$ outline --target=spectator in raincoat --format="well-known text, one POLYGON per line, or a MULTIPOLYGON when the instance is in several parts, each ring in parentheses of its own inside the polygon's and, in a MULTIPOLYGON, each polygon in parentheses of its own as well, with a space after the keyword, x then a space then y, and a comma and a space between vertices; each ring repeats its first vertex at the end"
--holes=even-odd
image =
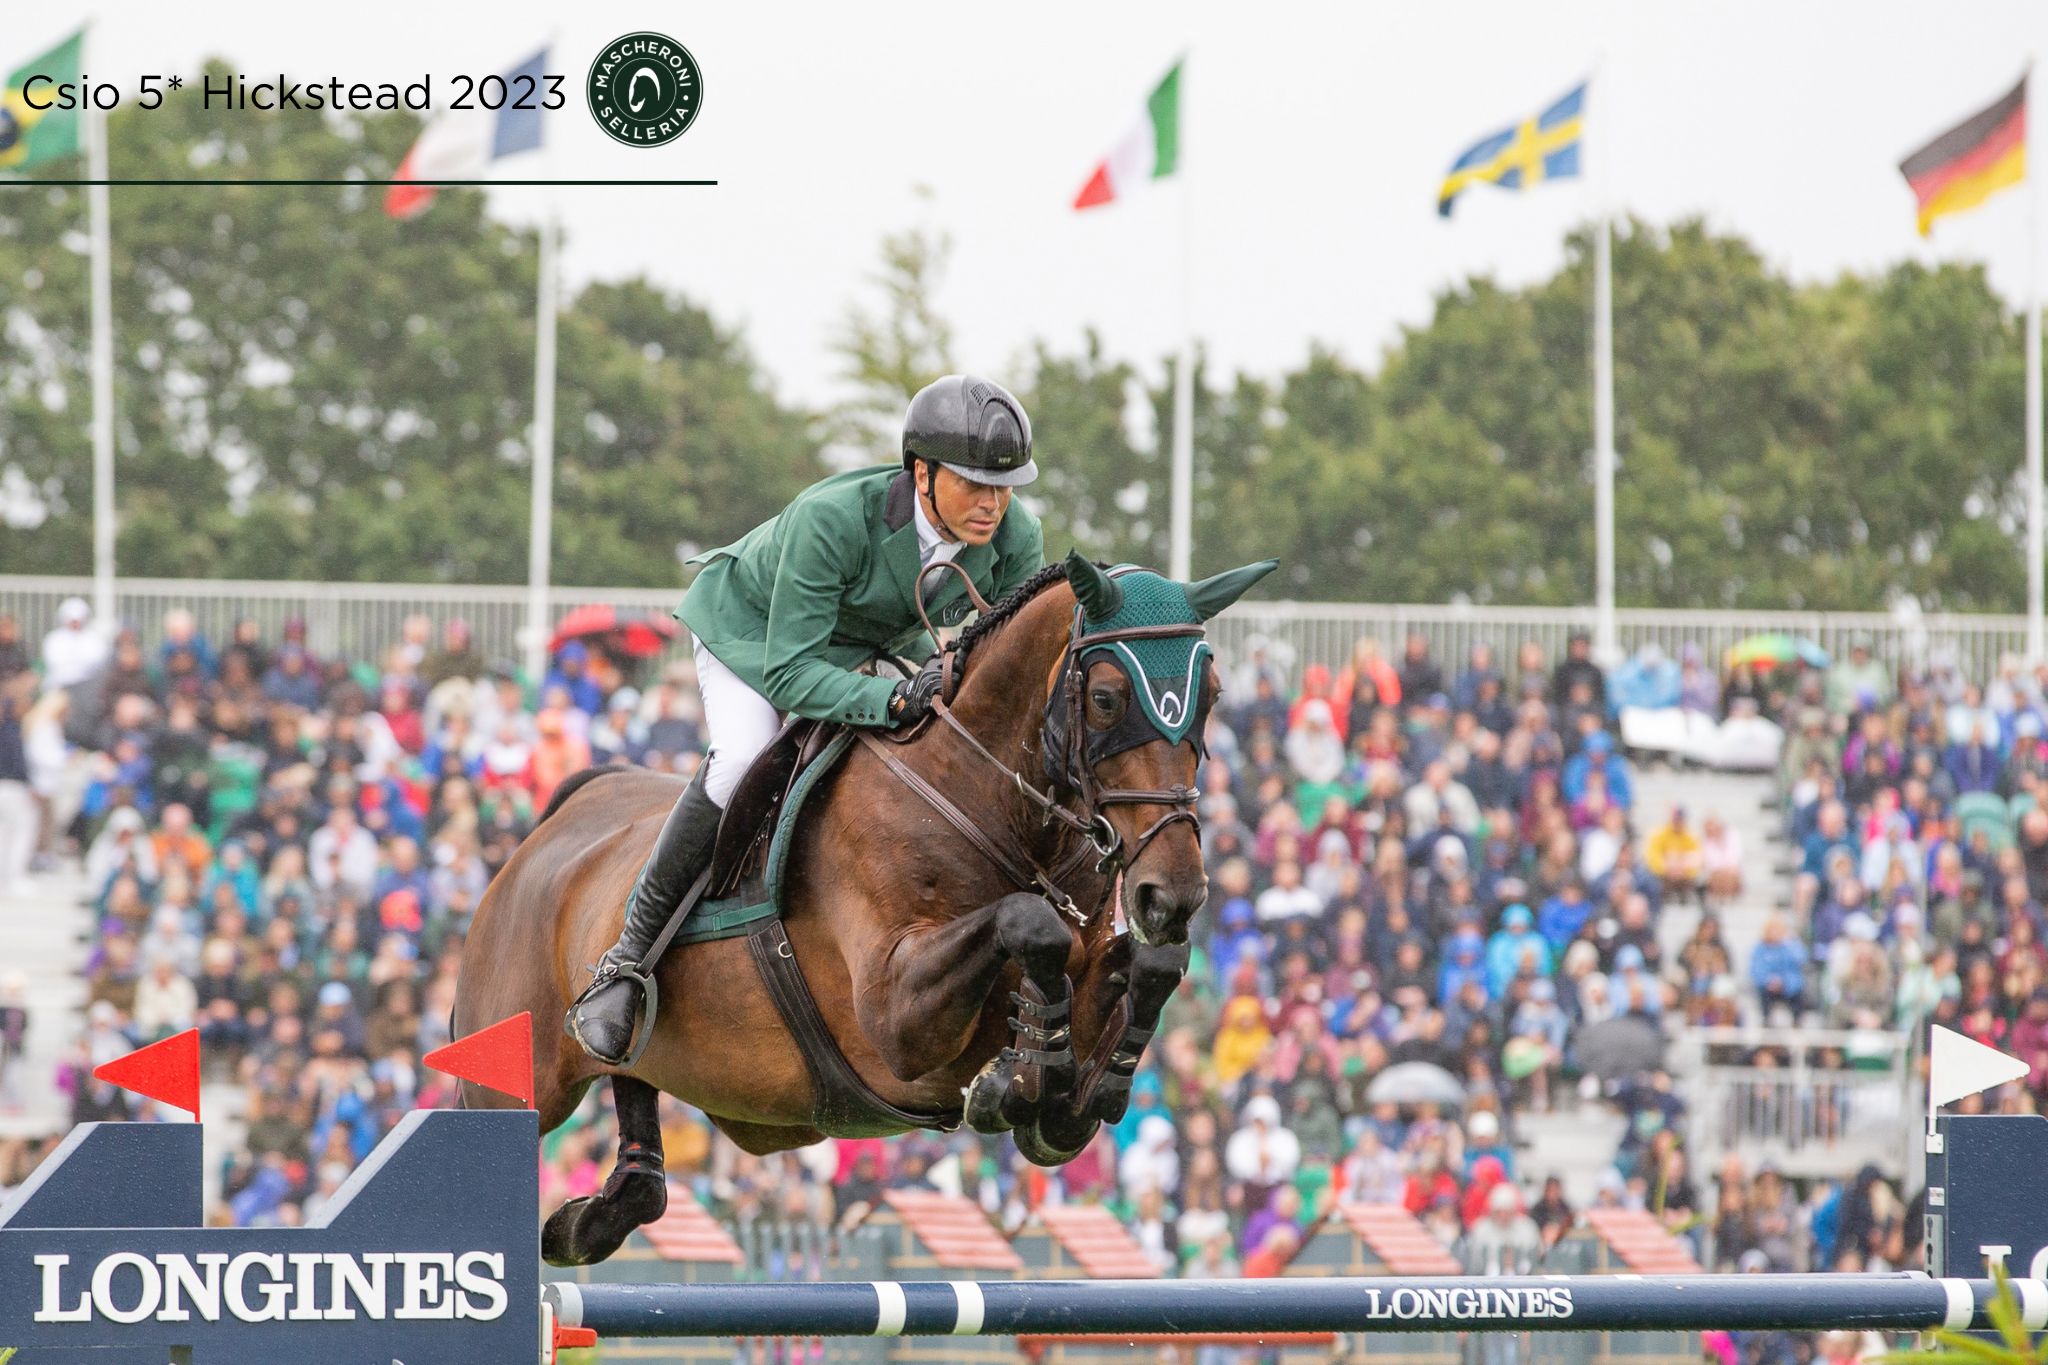
POLYGON ((1626 810, 1633 806, 1632 782, 1627 764, 1613 749, 1612 739, 1605 731, 1597 730, 1587 736, 1580 752, 1565 763, 1561 778, 1561 794, 1568 804, 1578 802, 1585 793, 1589 772, 1598 771, 1604 776, 1608 800, 1626 810))
POLYGON ((1325 664, 1313 663, 1304 668, 1301 692, 1287 712, 1287 726, 1290 732, 1302 726, 1307 709, 1312 703, 1320 701, 1330 708, 1333 727, 1341 743, 1348 736, 1347 717, 1337 707, 1333 692, 1331 672, 1325 664))
POLYGON ((1311 698, 1298 709, 1299 722, 1288 730, 1285 741, 1285 751, 1290 767, 1303 783, 1320 786, 1336 782, 1343 772, 1345 761, 1344 741, 1335 728, 1330 702, 1311 698))
POLYGON ((1567 946, 1576 938, 1592 914, 1593 906, 1580 879, 1575 875, 1568 875, 1563 878, 1556 892, 1545 900, 1538 914, 1538 930, 1554 952, 1561 955, 1567 946))
POLYGON ((1233 1087, 1257 1062, 1272 1039, 1261 1001, 1254 995, 1236 995, 1224 1005, 1212 1052, 1213 1067, 1219 1086, 1233 1087))
POLYGON ((1161 1113, 1147 1114, 1139 1125, 1136 1139, 1119 1159, 1119 1187, 1124 1198, 1134 1205, 1146 1192, 1155 1192, 1171 1201, 1180 1189, 1180 1158, 1178 1153, 1176 1128, 1170 1118, 1161 1113))
POLYGON ((1460 1217, 1468 1229, 1474 1226, 1485 1213, 1489 1196, 1496 1187, 1508 1183, 1506 1168, 1497 1156, 1487 1155, 1478 1158, 1472 1163, 1467 1185, 1460 1198, 1460 1217))
POLYGON ((1444 945, 1443 963, 1439 973, 1438 1004, 1448 1008, 1458 997, 1468 982, 1476 982, 1484 989, 1487 979, 1485 960, 1486 945, 1476 925, 1466 920, 1444 945))
POLYGON ((1720 715, 1721 690, 1719 681, 1713 670, 1705 665, 1698 646, 1689 642, 1681 648, 1679 703, 1682 708, 1718 720, 1720 715))
POLYGON ((1467 1180, 1473 1179, 1482 1161, 1494 1161, 1506 1178, 1513 1180, 1515 1167, 1512 1145, 1504 1139, 1497 1115, 1489 1110, 1482 1109, 1473 1113, 1467 1121, 1464 1157, 1464 1175, 1467 1180))
POLYGON ((1542 1236, 1534 1221, 1523 1212, 1520 1193, 1512 1183, 1500 1182, 1490 1187, 1480 1216, 1468 1219, 1468 1252, 1478 1263, 1472 1268, 1478 1273, 1491 1276, 1528 1274, 1542 1251, 1542 1236))
POLYGON ((1508 986, 1523 970, 1525 963, 1533 965, 1533 975, 1542 978, 1550 977, 1552 967, 1551 950, 1545 938, 1534 931, 1534 916, 1525 904, 1516 903, 1507 907, 1502 916, 1501 927, 1487 942, 1485 979, 1489 998, 1498 999, 1504 995, 1508 986))
POLYGON ((1681 700, 1681 669, 1654 641, 1641 646, 1637 653, 1615 670, 1610 681, 1610 702, 1616 708, 1634 707, 1648 709, 1676 708, 1681 700))
POLYGON ((1233 1178, 1257 1188, 1270 1188, 1291 1181, 1299 1164, 1300 1146, 1295 1134, 1282 1125, 1279 1103, 1269 1095, 1256 1095, 1244 1105, 1242 1124, 1229 1138, 1224 1151, 1225 1168, 1233 1178))
POLYGON ((566 688, 572 704, 587 716, 595 716, 603 707, 603 691, 589 672, 589 650, 582 642, 573 640, 564 644, 555 656, 555 666, 546 677, 542 691, 558 686, 566 688))
POLYGON ((1223 903, 1218 913, 1220 927, 1210 940, 1209 953, 1212 979, 1220 985, 1231 981, 1240 963, 1251 962, 1262 978, 1266 972, 1266 940, 1258 930, 1253 902, 1244 895, 1233 895, 1223 903))
POLYGON ((1653 831, 1644 846, 1644 857, 1650 871, 1660 878, 1667 894, 1690 894, 1698 889, 1704 878, 1704 850, 1699 838, 1687 823, 1683 806, 1673 805, 1668 821, 1653 831))

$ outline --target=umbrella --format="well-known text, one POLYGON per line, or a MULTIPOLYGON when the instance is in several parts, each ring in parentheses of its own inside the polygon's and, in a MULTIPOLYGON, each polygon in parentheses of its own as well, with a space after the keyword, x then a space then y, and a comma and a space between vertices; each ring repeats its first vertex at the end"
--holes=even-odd
POLYGON ((636 659, 650 658, 661 653, 678 634, 678 624, 668 616, 643 613, 625 613, 608 604, 592 604, 579 607, 568 613, 555 628, 548 645, 550 655, 572 640, 594 640, 610 653, 636 659))
POLYGON ((1465 1088, 1459 1080, 1443 1068, 1431 1063, 1418 1061, 1395 1064, 1384 1069, 1369 1084, 1366 1097, 1368 1103, 1461 1105, 1465 1098, 1465 1088))
POLYGON ((1745 664, 1762 668, 1769 668, 1791 663, 1797 663, 1821 669, 1828 668, 1830 661, 1828 653, 1811 640, 1783 633, 1774 632, 1749 636, 1737 643, 1727 652, 1726 661, 1729 667, 1745 664))
POLYGON ((1614 1079, 1656 1069, 1662 1062, 1665 1043, 1662 1035, 1652 1023, 1635 1016, 1621 1016, 1584 1027, 1571 1047, 1580 1069, 1605 1079, 1614 1079))

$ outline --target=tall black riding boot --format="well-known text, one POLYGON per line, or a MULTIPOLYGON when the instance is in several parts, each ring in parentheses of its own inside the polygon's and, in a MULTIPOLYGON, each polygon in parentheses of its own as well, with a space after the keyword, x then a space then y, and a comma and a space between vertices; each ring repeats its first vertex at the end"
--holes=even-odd
POLYGON ((634 970, 669 920, 687 891, 708 866, 722 811, 708 798, 701 767, 668 816, 628 898, 621 935, 596 965, 593 983, 567 1012, 566 1030, 591 1056, 608 1065, 625 1065, 630 1061, 645 997, 652 983, 634 970))

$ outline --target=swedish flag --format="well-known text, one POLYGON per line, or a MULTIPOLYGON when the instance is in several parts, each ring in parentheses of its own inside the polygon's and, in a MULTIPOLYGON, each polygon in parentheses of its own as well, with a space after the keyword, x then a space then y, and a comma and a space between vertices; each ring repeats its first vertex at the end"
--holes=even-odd
POLYGON ((1472 184, 1484 182, 1519 191, 1547 180, 1575 177, 1581 173, 1581 152, 1586 85, 1584 81, 1538 115, 1481 140, 1458 157, 1439 191, 1439 216, 1450 217, 1456 197, 1472 184))

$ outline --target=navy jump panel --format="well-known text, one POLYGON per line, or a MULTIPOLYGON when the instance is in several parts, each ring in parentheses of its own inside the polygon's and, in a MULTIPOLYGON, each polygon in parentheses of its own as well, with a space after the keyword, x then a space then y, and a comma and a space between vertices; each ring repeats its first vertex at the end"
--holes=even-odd
POLYGON ((0 1226, 0 1332, 32 1362, 41 1352, 119 1346, 117 1358, 164 1360, 172 1347, 189 1348, 193 1365, 354 1365, 397 1359, 448 1365, 504 1365, 539 1355, 537 1115, 522 1111, 416 1111, 407 1115, 308 1228, 198 1228, 198 1128, 190 1125, 107 1125, 79 1131, 25 1189, 0 1226), (158 1226, 139 1224, 137 1213, 166 1217, 158 1226))
POLYGON ((2039 1278, 2048 1275, 2048 1190, 2044 1190, 2043 1173, 2048 1171, 2048 1118, 2038 1115, 1939 1116, 1927 1156, 1927 1242, 1930 1274, 1973 1276, 1986 1274, 1987 1257, 2003 1260, 2012 1274, 2039 1278))
POLYGON ((77 1126, 0 1209, 0 1230, 61 1228, 198 1227, 202 1224, 201 1160, 203 1132, 198 1124, 98 1122, 77 1126), (191 1172, 191 1178, 110 1179, 111 1172, 191 1172))

